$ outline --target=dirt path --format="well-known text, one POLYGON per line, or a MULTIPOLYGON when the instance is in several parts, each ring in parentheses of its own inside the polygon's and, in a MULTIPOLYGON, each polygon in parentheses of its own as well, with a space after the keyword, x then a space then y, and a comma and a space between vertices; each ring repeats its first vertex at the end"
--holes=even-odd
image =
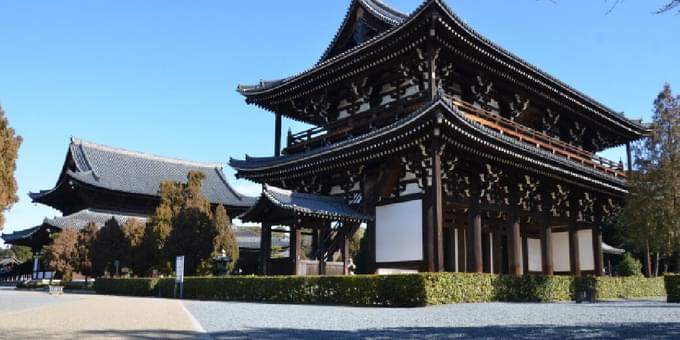
MULTIPOLYGON (((51 302, 41 305, 33 305, 29 308, 0 309, 0 339, 31 339, 56 338, 61 339, 90 338, 202 338, 203 334, 199 326, 188 313, 179 301, 164 299, 120 297, 91 295, 81 295, 76 298, 72 295, 58 296, 50 296, 45 293, 23 292, 30 301, 44 299, 51 302), (61 299, 65 301, 56 303, 53 299, 61 299)), ((3 299, 0 295, 0 305, 3 299)))

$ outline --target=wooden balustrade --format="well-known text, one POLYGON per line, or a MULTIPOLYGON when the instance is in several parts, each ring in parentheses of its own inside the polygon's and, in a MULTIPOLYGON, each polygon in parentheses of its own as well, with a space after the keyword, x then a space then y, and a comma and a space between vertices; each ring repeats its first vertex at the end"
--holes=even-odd
MULTIPOLYGON (((549 151, 554 154, 618 177, 625 177, 625 173, 621 164, 603 158, 583 149, 565 142, 557 138, 535 130, 491 112, 448 96, 449 101, 461 111, 469 120, 537 148, 549 151)), ((303 151, 347 138, 351 134, 357 134, 364 133, 372 128, 382 126, 395 120, 394 112, 388 110, 380 113, 367 112, 354 116, 350 119, 345 119, 330 123, 327 128, 323 127, 317 127, 294 134, 289 133, 287 146, 284 151, 287 155, 303 151)))

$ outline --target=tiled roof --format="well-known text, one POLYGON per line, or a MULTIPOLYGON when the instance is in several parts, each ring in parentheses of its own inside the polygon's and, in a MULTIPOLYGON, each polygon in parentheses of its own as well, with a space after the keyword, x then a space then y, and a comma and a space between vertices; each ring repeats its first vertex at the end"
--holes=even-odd
POLYGON ((261 207, 268 205, 272 205, 285 211, 287 211, 293 216, 303 216, 319 218, 329 220, 360 222, 373 220, 371 216, 358 212, 347 205, 342 198, 304 193, 300 193, 282 189, 265 184, 261 195, 256 204, 242 214, 239 218, 244 221, 249 222, 261 222, 262 212, 261 207))
MULTIPOLYGON (((254 231, 244 227, 234 227, 233 230, 240 248, 253 249, 259 249, 260 247, 261 235, 254 231)), ((272 246, 280 247, 284 248, 289 246, 289 242, 282 239, 282 238, 272 235, 272 246)))
MULTIPOLYGON (((167 181, 185 182, 188 171, 199 171, 207 175, 202 184, 203 193, 212 203, 238 207, 248 207, 254 202, 254 198, 244 196, 235 191, 228 183, 222 171, 224 167, 220 164, 202 163, 152 155, 93 143, 74 138, 72 138, 69 148, 69 154, 75 164, 75 170, 69 170, 66 166, 60 180, 64 175, 80 182, 100 188, 126 193, 154 196, 158 196, 160 182, 167 181)), ((51 192, 50 190, 29 195, 35 200, 51 192)))
POLYGON ((119 212, 101 211, 85 209, 78 212, 66 216, 50 218, 46 218, 43 223, 60 229, 70 228, 81 229, 88 225, 90 222, 94 222, 99 229, 104 226, 106 222, 113 218, 117 221, 120 226, 124 225, 129 219, 135 219, 141 223, 145 223, 148 217, 144 215, 140 215, 124 214, 119 212))

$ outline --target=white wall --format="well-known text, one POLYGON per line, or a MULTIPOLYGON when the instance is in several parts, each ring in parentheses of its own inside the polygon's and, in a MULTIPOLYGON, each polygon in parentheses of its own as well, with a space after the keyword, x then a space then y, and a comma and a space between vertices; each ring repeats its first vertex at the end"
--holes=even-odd
POLYGON ((529 238, 527 239, 528 255, 528 263, 529 271, 542 271, 541 243, 540 239, 529 238))
POLYGON ((405 202, 397 203, 376 207, 376 262, 391 262, 418 261, 423 259, 423 248, 422 221, 423 217, 422 200, 418 199, 405 202))
POLYGON ((553 261, 554 271, 559 272, 570 272, 569 243, 569 236, 568 232, 552 232, 553 254, 553 261))
POLYGON ((593 238, 592 240, 592 230, 589 229, 585 230, 579 230, 577 236, 578 234, 579 246, 579 264, 581 270, 595 270, 594 263, 593 238))

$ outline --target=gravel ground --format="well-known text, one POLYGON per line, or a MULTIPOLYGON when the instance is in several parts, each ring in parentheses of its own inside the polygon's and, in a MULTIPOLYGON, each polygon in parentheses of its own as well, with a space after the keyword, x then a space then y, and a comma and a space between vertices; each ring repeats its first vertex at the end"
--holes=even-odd
POLYGON ((29 291, 15 290, 14 287, 0 287, 0 314, 22 311, 23 310, 33 308, 44 307, 49 305, 63 303, 78 300, 80 296, 74 295, 51 296, 42 291, 29 291))
POLYGON ((370 338, 377 339, 396 338, 520 338, 544 339, 549 338, 657 338, 680 339, 680 305, 667 304, 662 301, 642 301, 604 302, 592 304, 559 303, 551 304, 503 303, 445 305, 422 308, 408 308, 404 309, 245 303, 185 301, 185 306, 212 337, 218 339, 260 338, 267 339, 370 338))

